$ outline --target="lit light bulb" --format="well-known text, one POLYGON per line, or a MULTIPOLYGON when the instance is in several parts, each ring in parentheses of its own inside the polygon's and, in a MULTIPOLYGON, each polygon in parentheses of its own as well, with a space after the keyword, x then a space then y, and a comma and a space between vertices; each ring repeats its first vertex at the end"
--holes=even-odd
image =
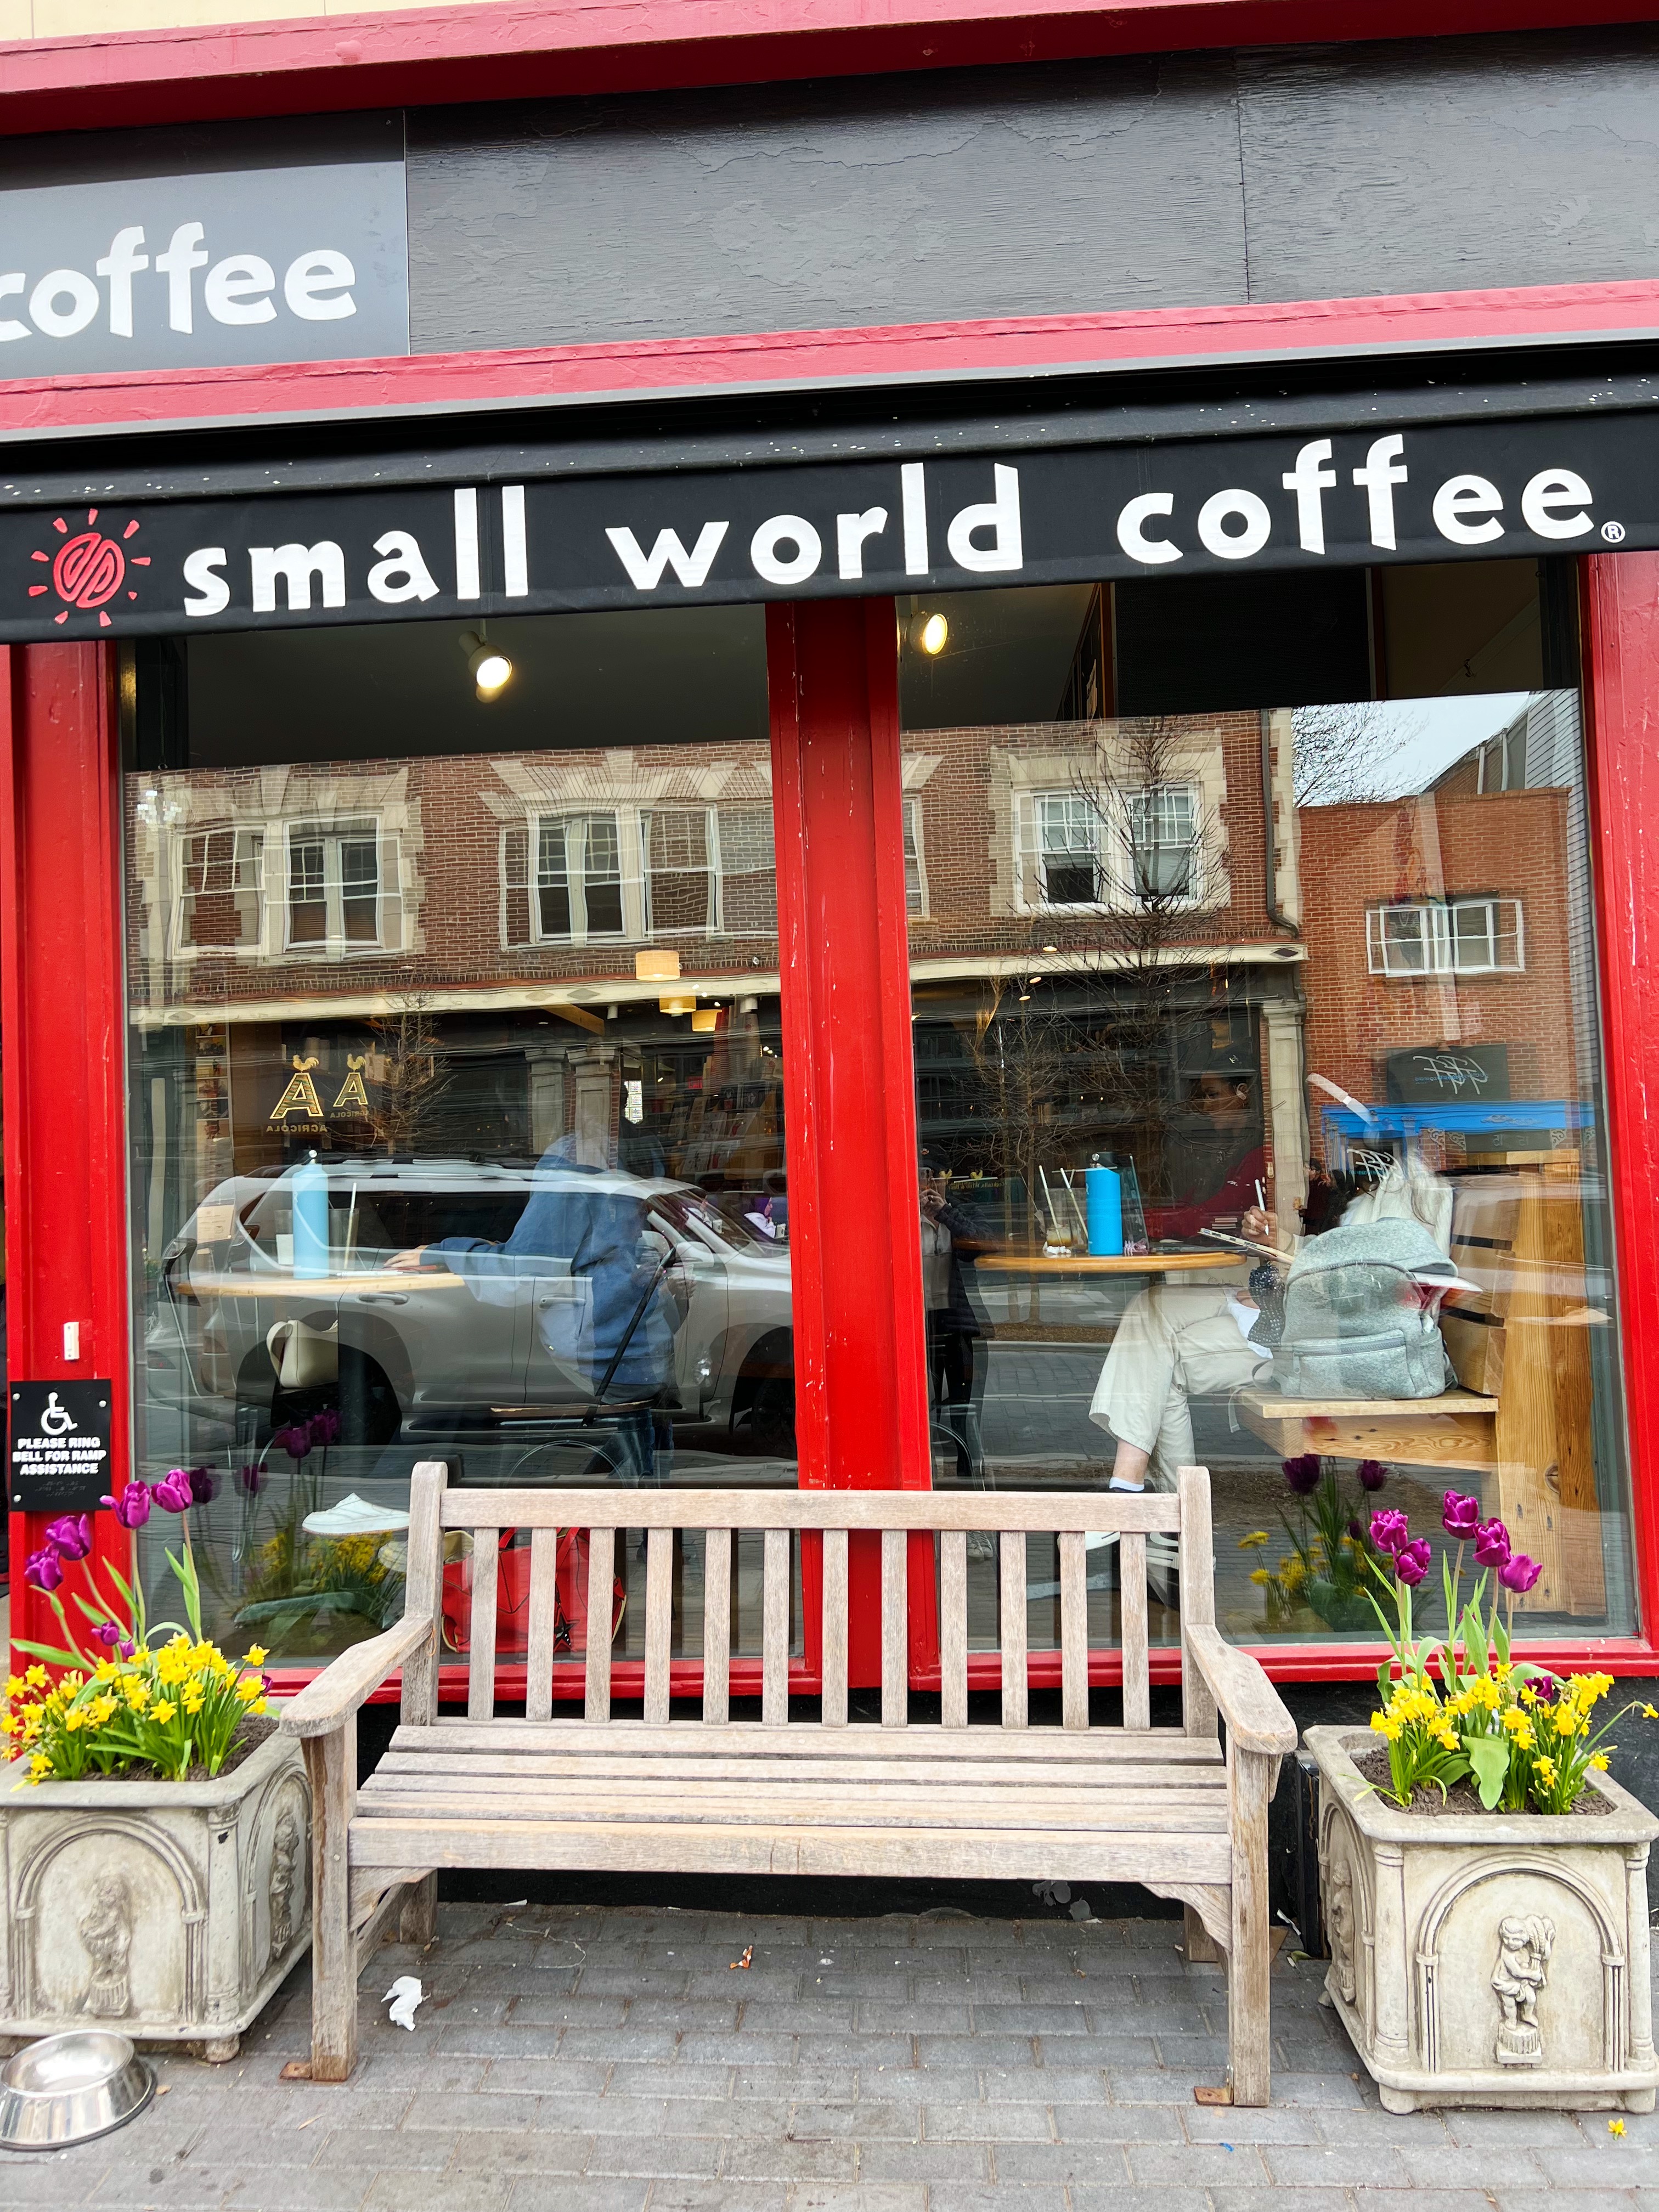
POLYGON ((514 672, 512 660, 501 649, 485 641, 479 635, 470 631, 463 634, 460 642, 479 700, 487 702, 495 698, 511 679, 514 672))
POLYGON ((937 657, 945 648, 949 638, 949 625, 947 618, 942 612, 935 611, 920 617, 915 631, 915 640, 921 650, 930 657, 937 657))

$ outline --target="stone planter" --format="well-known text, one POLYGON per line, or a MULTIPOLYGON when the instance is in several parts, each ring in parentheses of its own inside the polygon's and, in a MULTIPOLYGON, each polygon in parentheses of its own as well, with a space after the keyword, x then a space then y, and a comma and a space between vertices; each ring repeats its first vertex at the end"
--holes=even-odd
POLYGON ((1652 2035, 1646 1863, 1659 1821, 1607 1776, 1589 1778, 1613 1810, 1591 1815, 1406 1814, 1368 1789, 1353 1760, 1381 1740, 1370 1732, 1321 1726, 1304 1736, 1320 1770, 1319 1867, 1328 1949, 1328 1994, 1390 2111, 1460 2106, 1652 2112, 1659 2078, 1652 2035))
POLYGON ((310 1798, 299 1742, 276 1733, 232 1773, 210 1782, 52 1781, 19 1789, 0 1784, 0 1872, 7 1919, 0 1956, 0 2037, 33 2038, 90 2023, 115 2027, 136 2040, 192 2044, 214 2060, 234 2057, 240 2037, 309 1945, 310 1798))

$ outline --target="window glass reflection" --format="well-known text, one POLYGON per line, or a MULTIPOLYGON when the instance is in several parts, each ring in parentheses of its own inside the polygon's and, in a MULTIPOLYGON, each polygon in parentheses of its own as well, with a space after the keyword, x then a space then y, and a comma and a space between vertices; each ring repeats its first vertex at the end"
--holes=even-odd
MULTIPOLYGON (((167 765, 135 765, 125 780, 135 1235, 143 1262, 137 1462, 149 1480, 185 1465, 216 1495, 196 1514, 220 1632, 253 1632, 284 1659, 323 1657, 397 1613, 410 1465, 438 1456, 473 1484, 793 1483, 793 1363, 769 767, 758 620, 742 631, 724 614, 714 649, 684 619, 641 660, 657 728, 672 691, 701 688, 686 744, 650 743, 548 709, 540 742, 520 696, 505 718, 477 697, 454 636, 421 639, 427 690, 415 708, 398 632, 359 634, 354 707, 382 713, 383 753, 329 758, 259 756, 227 716, 236 641, 220 641, 167 765)), ((513 625, 514 681, 567 702, 598 684, 590 649, 605 626, 513 625)), ((266 638, 249 641, 247 675, 303 708, 306 672, 326 667, 299 634, 299 678, 266 638)), ((642 1556, 623 1545, 618 1658, 642 1636, 642 1556)), ((738 1648, 758 1628, 758 1583, 738 1548, 738 1648)), ((471 1565, 461 1560, 449 1641, 465 1650, 471 1565)), ((528 1589, 516 1559, 501 1566, 504 1609, 528 1589)))
MULTIPOLYGON (((1543 1570, 1516 1618, 1534 1635, 1632 1621, 1616 1300, 1607 1208, 1584 769, 1577 693, 1538 688, 1423 698, 1113 714, 1113 671, 1144 649, 1114 629, 1113 596, 1040 592, 949 603, 951 644, 925 666, 902 633, 906 858, 909 900, 920 1158, 920 1219, 934 1480, 991 1486, 1173 1486, 1176 1467, 1195 1458, 1212 1469, 1224 1625, 1243 1639, 1376 1633, 1366 1590, 1371 1510, 1380 1500, 1437 1531, 1443 1492, 1473 1492, 1543 1570)), ((1090 1559, 1097 1639, 1115 1641, 1115 1569, 1109 1542, 1090 1559)), ((1175 1632, 1176 1560, 1149 1547, 1155 1625, 1175 1632)), ((1040 1640, 1052 1564, 1033 1555, 1030 1634, 1040 1640)), ((1468 588, 1433 615, 1453 628, 1486 602, 1468 588)), ((1377 644, 1409 665, 1414 645, 1403 616, 1377 644)), ((1221 677, 1193 636, 1188 653, 1212 695, 1221 677)))

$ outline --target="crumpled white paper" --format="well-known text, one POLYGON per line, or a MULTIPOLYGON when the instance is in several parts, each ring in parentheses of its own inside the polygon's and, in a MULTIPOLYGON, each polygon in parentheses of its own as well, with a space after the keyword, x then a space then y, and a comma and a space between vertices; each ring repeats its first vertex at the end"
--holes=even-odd
POLYGON ((402 1976, 396 1979, 383 2001, 390 2003, 389 2021, 412 2032, 416 2027, 415 2010, 425 1999, 421 1980, 412 1976, 402 1976))

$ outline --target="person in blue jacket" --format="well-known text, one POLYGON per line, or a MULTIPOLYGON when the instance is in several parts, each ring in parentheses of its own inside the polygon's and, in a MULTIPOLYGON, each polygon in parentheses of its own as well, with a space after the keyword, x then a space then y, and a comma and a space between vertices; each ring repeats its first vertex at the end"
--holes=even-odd
MULTIPOLYGON (((549 1260, 568 1261, 569 1274, 586 1283, 591 1298, 591 1346, 583 1346, 580 1362, 601 1404, 618 1409, 602 1426, 615 1439, 611 1455, 618 1480, 635 1487, 666 1483, 672 1455, 672 1426, 661 1409, 673 1395, 673 1336, 680 1317, 662 1277, 660 1253, 647 1239, 651 1191, 604 1187, 599 1179, 616 1176, 615 1164, 592 1157, 596 1148, 574 1132, 555 1140, 538 1163, 532 1195, 512 1233, 500 1245, 470 1237, 451 1237, 398 1254, 387 1263, 391 1269, 410 1272, 440 1255, 445 1267, 472 1281, 487 1299, 491 1279, 546 1274, 549 1260)), ((538 1305, 537 1320, 549 1350, 568 1364, 571 1348, 554 1340, 562 1310, 538 1305)))

